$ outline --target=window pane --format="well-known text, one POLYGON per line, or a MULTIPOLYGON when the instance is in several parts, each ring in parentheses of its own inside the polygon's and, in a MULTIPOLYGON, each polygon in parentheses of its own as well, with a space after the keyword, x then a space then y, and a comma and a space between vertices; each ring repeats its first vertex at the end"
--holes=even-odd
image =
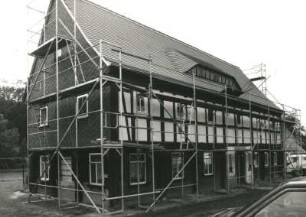
POLYGON ((141 182, 145 182, 145 163, 139 163, 139 181, 141 182))
POLYGON ((145 155, 143 154, 139 154, 138 157, 138 161, 145 161, 145 155))
POLYGON ((137 175, 137 163, 130 163, 130 182, 131 184, 136 183, 138 182, 137 175))
POLYGON ((100 163, 101 161, 101 155, 97 154, 98 155, 90 155, 90 161, 93 162, 100 163))
POLYGON ((96 169, 95 164, 91 164, 91 181, 92 183, 96 183, 96 169))
POLYGON ((130 161, 135 162, 137 162, 137 154, 130 154, 130 161))
POLYGON ((97 175, 96 180, 97 178, 97 183, 101 184, 102 182, 102 173, 101 168, 102 170, 101 163, 97 163, 96 166, 97 171, 97 175))

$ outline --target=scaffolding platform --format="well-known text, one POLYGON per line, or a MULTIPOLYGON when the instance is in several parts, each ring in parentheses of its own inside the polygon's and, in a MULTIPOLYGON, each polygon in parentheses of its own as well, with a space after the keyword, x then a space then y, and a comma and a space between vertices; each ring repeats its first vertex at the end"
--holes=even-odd
POLYGON ((58 49, 60 49, 66 46, 66 45, 71 43, 71 40, 63 37, 54 37, 39 46, 33 51, 29 54, 32 56, 39 57, 44 57, 48 50, 49 50, 49 53, 53 53, 56 49, 56 41, 58 41, 58 49))

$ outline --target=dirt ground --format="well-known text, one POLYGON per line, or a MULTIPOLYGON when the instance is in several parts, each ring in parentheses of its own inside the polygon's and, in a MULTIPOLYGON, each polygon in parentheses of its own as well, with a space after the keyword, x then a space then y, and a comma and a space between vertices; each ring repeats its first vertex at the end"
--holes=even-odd
MULTIPOLYGON (((29 216, 33 217, 37 216, 42 217, 70 217, 74 216, 85 217, 93 217, 100 216, 91 209, 77 208, 62 210, 58 210, 56 201, 32 203, 31 204, 27 203, 28 195, 27 193, 23 191, 22 174, 16 173, 2 174, 0 176, 0 217, 22 217, 29 216)), ((262 195, 267 193, 267 190, 254 190, 251 192, 247 191, 227 197, 217 198, 213 201, 203 201, 196 203, 191 201, 187 202, 178 202, 174 207, 166 209, 159 209, 146 215, 142 212, 137 211, 128 212, 129 215, 136 214, 135 216, 185 216, 195 217, 206 216, 217 212, 223 208, 244 206, 262 196, 262 195)), ((170 201, 166 202, 170 204, 170 201)), ((162 203, 158 205, 162 205, 162 203)))

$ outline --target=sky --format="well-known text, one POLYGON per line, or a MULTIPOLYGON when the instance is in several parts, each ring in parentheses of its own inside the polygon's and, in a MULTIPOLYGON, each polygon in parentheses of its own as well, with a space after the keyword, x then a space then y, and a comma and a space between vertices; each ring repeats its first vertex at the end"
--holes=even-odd
MULTIPOLYGON (((306 47, 306 1, 302 0, 194 0, 154 0, 149 1, 139 0, 92 0, 96 3, 187 43, 226 61, 239 67, 243 70, 248 69, 261 63, 265 63, 268 75, 267 86, 268 90, 281 102, 301 110, 303 124, 306 125, 306 88, 306 71, 305 67, 306 47)), ((0 19, 2 31, 0 43, 2 49, 0 79, 14 80, 19 79, 26 80, 30 65, 27 60, 27 29, 37 18, 33 16, 34 12, 26 10, 27 1, 12 0, 3 2, 0 8, 0 19)), ((49 0, 35 0, 41 4, 49 0)), ((47 10, 44 5, 38 9, 47 10)))

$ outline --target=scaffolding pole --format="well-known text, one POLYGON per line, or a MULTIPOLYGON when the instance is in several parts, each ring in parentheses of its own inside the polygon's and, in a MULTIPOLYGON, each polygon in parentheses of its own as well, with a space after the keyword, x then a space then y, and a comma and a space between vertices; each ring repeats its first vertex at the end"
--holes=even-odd
POLYGON ((101 39, 99 45, 100 53, 99 64, 100 84, 100 142, 101 162, 101 192, 102 192, 101 196, 102 214, 103 217, 104 213, 104 209, 105 207, 104 198, 105 191, 104 186, 104 178, 105 180, 104 173, 104 131, 103 133, 104 127, 104 116, 103 97, 103 64, 102 57, 103 53, 102 48, 102 42, 101 39))
MULTIPOLYGON (((152 192, 154 192, 156 191, 155 186, 155 162, 154 137, 153 119, 153 105, 152 107, 153 101, 153 84, 152 67, 152 61, 150 56, 149 65, 150 80, 149 89, 149 96, 150 114, 150 124, 151 140, 152 158, 152 192)), ((155 201, 155 193, 153 193, 152 197, 153 201, 155 201)))
MULTIPOLYGON (((56 71, 56 112, 56 116, 57 122, 56 120, 57 130, 57 146, 61 145, 60 144, 60 129, 59 120, 60 116, 59 111, 59 72, 58 53, 58 17, 58 0, 56 0, 55 7, 55 23, 55 34, 56 40, 55 38, 56 47, 55 51, 56 71)), ((60 182, 60 161, 59 154, 57 155, 58 163, 57 168, 58 178, 57 176, 58 182, 58 206, 59 210, 61 207, 61 201, 60 182)), ((51 163, 49 160, 49 164, 51 163)))
MULTIPOLYGON (((193 79, 193 106, 194 116, 195 122, 194 120, 195 126, 195 136, 194 134, 195 140, 195 150, 196 154, 195 159, 196 162, 195 162, 196 186, 196 194, 197 202, 199 199, 199 185, 198 168, 198 126, 197 122, 198 120, 197 111, 197 107, 196 90, 195 78, 195 74, 194 71, 192 75, 193 79)), ((190 122, 192 118, 190 114, 190 122)))

